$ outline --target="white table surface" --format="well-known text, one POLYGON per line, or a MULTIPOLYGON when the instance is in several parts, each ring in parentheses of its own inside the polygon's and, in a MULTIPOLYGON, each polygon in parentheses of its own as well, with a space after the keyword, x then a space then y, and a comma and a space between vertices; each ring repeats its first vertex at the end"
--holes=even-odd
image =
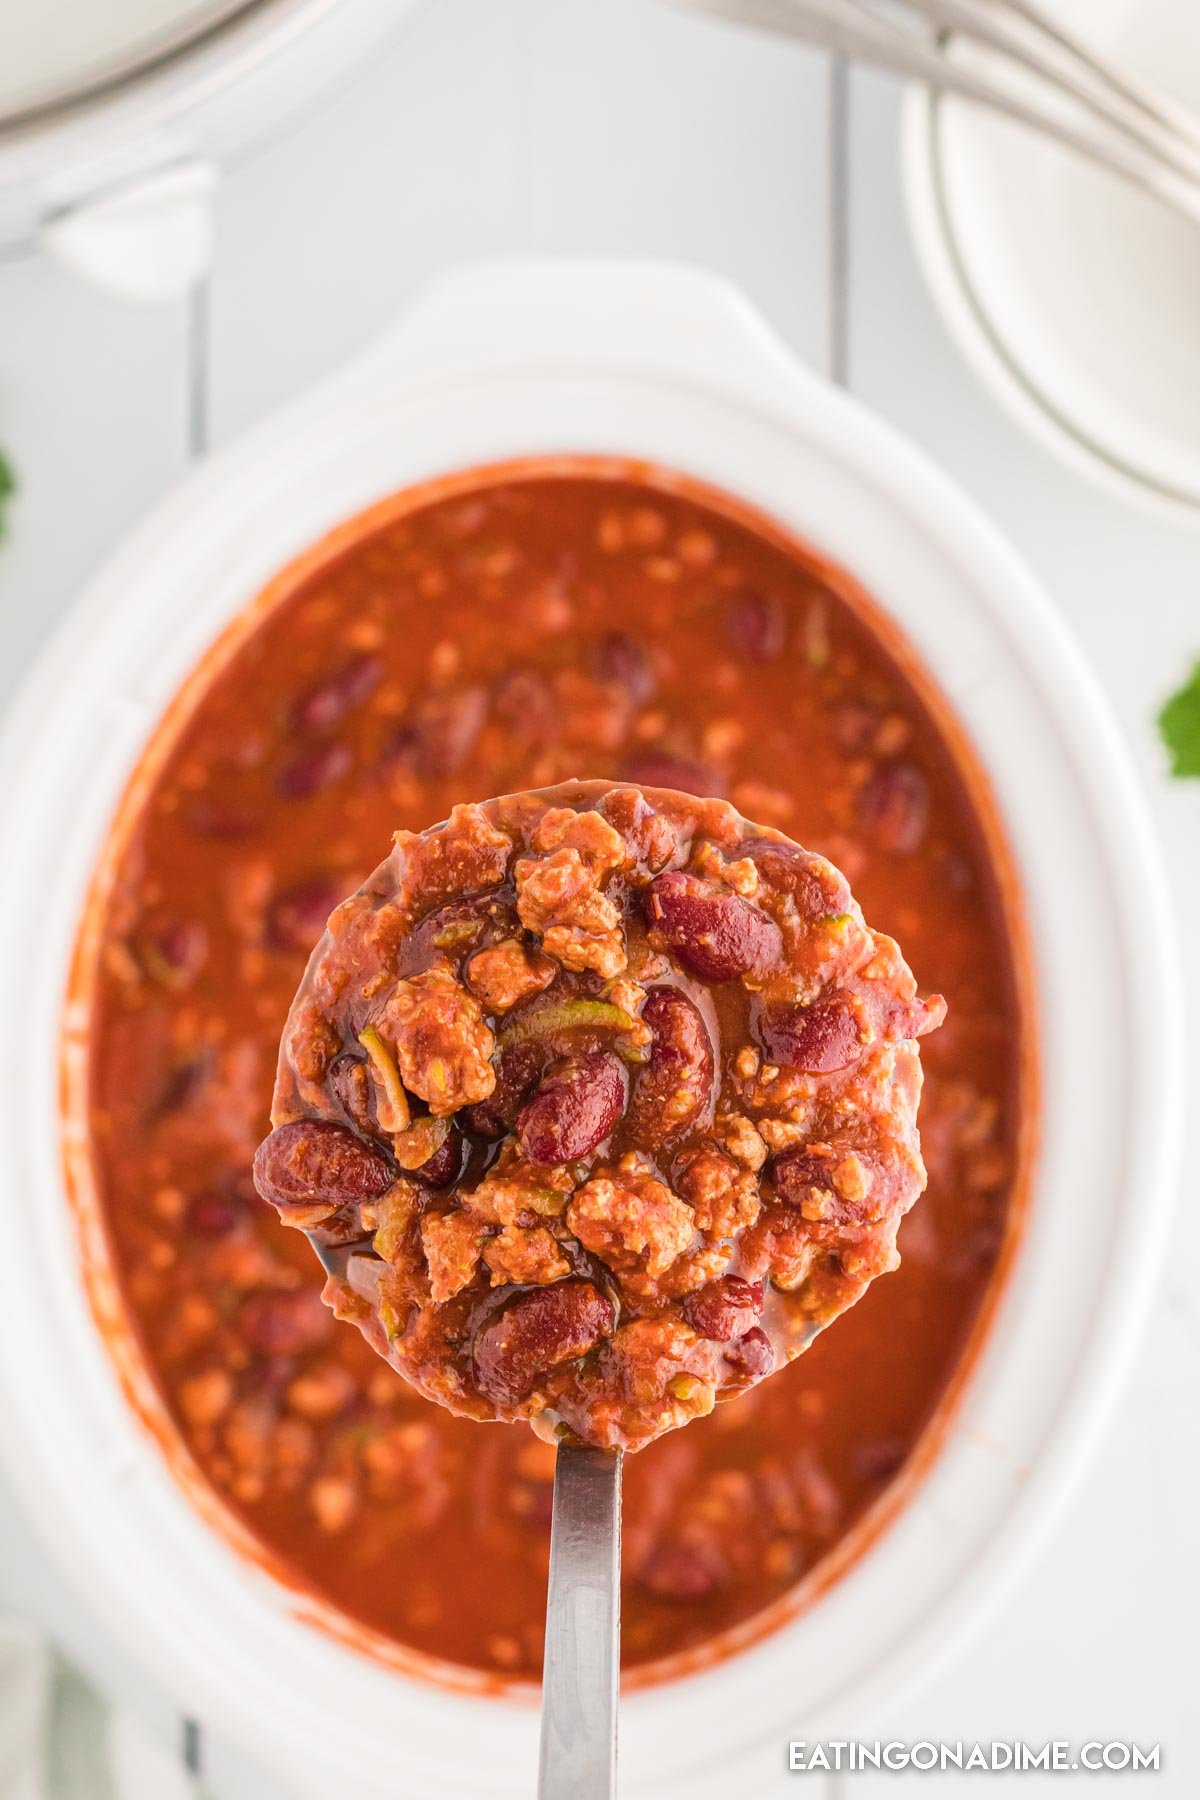
MULTIPOLYGON (((835 179, 838 120, 827 63, 809 52, 687 19, 650 0, 431 0, 367 77, 229 179, 219 197, 217 258, 207 292, 192 304, 143 311, 93 293, 41 257, 0 265, 0 442, 16 461, 22 489, 0 557, 0 701, 5 700, 78 585, 137 517, 209 443, 219 443, 369 341, 433 269, 502 250, 677 254, 734 277, 807 361, 826 368, 840 341, 850 387, 943 462, 997 519, 1055 596, 1107 690, 1161 828, 1185 941, 1186 979, 1200 996, 1200 954, 1189 926, 1200 877, 1200 789, 1166 782, 1151 722, 1158 703, 1200 650, 1200 538, 1147 519, 1085 486, 1017 432, 961 363, 924 291, 906 235, 897 181, 897 90, 859 71, 849 77, 844 206, 835 179), (844 308, 829 224, 845 225, 844 308)), ((889 1718, 863 1719, 861 1734, 956 1740, 1132 1739, 1163 1743, 1163 1772, 1121 1779, 1121 1791, 1185 1798, 1200 1793, 1200 1738, 1193 1727, 1200 1551, 1198 1226, 1190 1167, 1156 1317, 1084 1492, 1041 1560, 964 1656, 889 1718)), ((182 1736, 174 1705, 110 1643, 103 1620, 85 1617, 0 1491, 0 1604, 44 1621, 168 1742, 182 1736)), ((290 1800, 267 1775, 206 1730, 201 1733, 207 1789, 221 1800, 290 1800)), ((795 1786, 747 1769, 747 1800, 795 1786)), ((883 1780, 864 1775, 828 1785, 869 1800, 883 1780)), ((967 1776, 930 1777, 940 1795, 967 1793, 967 1776)), ((1023 1776, 1022 1794, 1052 1792, 1047 1776, 1023 1776)), ((764 1770, 778 1767, 781 1746, 764 1746, 764 1770)))

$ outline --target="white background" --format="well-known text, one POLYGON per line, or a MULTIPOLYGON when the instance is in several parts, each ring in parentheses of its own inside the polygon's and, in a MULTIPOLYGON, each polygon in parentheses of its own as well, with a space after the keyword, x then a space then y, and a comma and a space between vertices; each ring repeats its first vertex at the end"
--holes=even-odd
MULTIPOLYGON (((906 236, 898 185, 898 92, 882 78, 850 76, 846 206, 831 179, 831 73, 822 57, 678 16, 652 0, 433 0, 361 82, 228 179, 218 201, 218 250, 209 290, 191 304, 144 311, 92 293, 40 257, 0 265, 0 441, 16 462, 22 487, 0 560, 0 699, 6 698, 72 594, 121 534, 205 445, 219 443, 367 343, 434 269, 503 250, 677 254, 734 277, 806 361, 826 368, 843 296, 848 385, 948 467, 997 519, 1055 596, 1107 690, 1161 826, 1185 947, 1187 991, 1200 994, 1191 920, 1200 883, 1200 790, 1167 783, 1151 723, 1158 704, 1200 651, 1200 537, 1149 520, 1090 489, 1025 440, 962 366, 926 296, 906 236), (847 228, 848 280, 841 289, 828 226, 839 216, 847 228)), ((1200 1793, 1200 1746, 1195 1735, 1200 1505, 1200 1314, 1195 1184, 1188 1169, 1156 1318, 1084 1493, 1038 1565, 958 1663, 891 1717, 861 1721, 863 1737, 1161 1740, 1165 1770, 1156 1777, 1120 1777, 1120 1791, 1180 1798, 1200 1793)), ((108 1643, 102 1621, 83 1618, 0 1492, 0 1603, 47 1622, 171 1742, 181 1729, 171 1704, 108 1643)), ((286 1800, 269 1778, 205 1732, 206 1785, 223 1800, 286 1800)), ((862 1798, 910 1784, 895 1776, 837 1783, 862 1798)), ((932 1794, 967 1792, 966 1777, 927 1777, 932 1794)), ((1022 1778, 1023 1795, 1054 1791, 1044 1776, 1022 1778)))

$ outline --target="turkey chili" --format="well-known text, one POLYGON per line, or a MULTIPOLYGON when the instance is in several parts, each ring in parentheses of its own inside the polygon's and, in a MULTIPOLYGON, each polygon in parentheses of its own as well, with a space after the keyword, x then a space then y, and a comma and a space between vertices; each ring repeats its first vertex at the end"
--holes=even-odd
POLYGON ((287 1020, 272 1112, 275 1128, 255 1156, 256 1187, 284 1219, 335 1243, 362 1243, 327 1289, 328 1301, 425 1396, 471 1418, 530 1421, 541 1436, 634 1450, 713 1409, 788 1362, 896 1262, 896 1228, 926 1182, 915 1128, 921 1069, 915 1040, 942 1022, 944 1001, 923 1001, 894 941, 871 932, 837 869, 777 833, 746 823, 728 802, 593 781, 453 807, 448 821, 420 834, 398 832, 391 855, 332 917, 287 1020))
MULTIPOLYGON (((340 898, 361 887, 396 827, 418 833, 447 818, 457 800, 572 781, 579 774, 723 797, 842 869, 876 930, 896 935, 924 985, 947 996, 947 1023, 922 1041, 921 1147, 930 1185, 899 1230, 900 1263, 802 1357, 629 1460, 625 1478, 623 1652, 628 1668, 659 1675, 774 1623, 846 1561, 903 1490, 980 1333, 1003 1248, 1012 1238, 1032 1102, 1023 1056, 1030 1042, 995 834, 966 759, 926 684, 851 582, 724 497, 652 471, 584 460, 463 476, 383 502, 286 570, 244 614, 190 679, 148 746, 105 848, 80 940, 69 1016, 67 1110, 71 1179, 93 1245, 103 1240, 117 1285, 99 1297, 124 1366, 142 1372, 144 1405, 167 1444, 186 1448, 191 1463, 284 1576, 424 1664, 536 1679, 540 1662, 554 1449, 521 1426, 482 1428, 427 1403, 320 1302, 321 1273, 301 1233, 283 1229, 250 1180, 267 1126, 280 1030, 312 950, 340 898)), ((408 1123, 389 1111, 387 1059, 360 1022, 317 1106, 362 1141, 379 1141, 392 1187, 429 1190, 425 1227, 441 1282, 455 1281, 453 1188, 427 1179, 432 1157, 461 1158, 450 1184, 491 1178, 496 1218, 486 1220, 471 1290, 502 1312, 507 1298, 585 1281, 632 1299, 689 1220, 664 1200, 658 1251, 627 1253, 601 1244, 602 1212, 581 1199, 567 1246, 558 1219, 503 1219, 496 1169, 552 1130, 563 1069, 602 1070, 589 1087, 598 1118, 620 1092, 622 1136, 582 1152, 588 1179, 626 1183, 625 1157, 698 1219, 714 1193, 765 1201, 752 1231, 784 1204, 818 1247, 861 1205, 854 1171, 755 1124, 748 1059, 741 1073, 724 1054, 723 985, 686 964, 640 911, 664 974, 570 967, 546 931, 441 921, 454 983, 477 1003, 500 1066, 520 1050, 512 1020, 539 1020, 537 1090, 521 1102, 524 1124, 499 1117, 496 1093, 465 1100, 482 1124, 462 1133, 451 1116, 408 1088, 408 1123), (663 1152, 634 1140, 675 1130, 691 1106, 687 1083, 655 1092, 645 1033, 688 1046, 685 1061, 708 1068, 699 1016, 726 1085, 663 1152), (561 1039, 547 1030, 547 996, 578 1011, 561 1039)), ((739 1263, 669 1300, 722 1381, 758 1325, 758 1274, 739 1263)), ((712 867, 652 872, 647 888, 716 880, 712 867)), ((690 1374, 670 1404, 706 1406, 709 1373, 690 1374)), ((763 1282, 763 1316, 790 1290, 763 1282)))

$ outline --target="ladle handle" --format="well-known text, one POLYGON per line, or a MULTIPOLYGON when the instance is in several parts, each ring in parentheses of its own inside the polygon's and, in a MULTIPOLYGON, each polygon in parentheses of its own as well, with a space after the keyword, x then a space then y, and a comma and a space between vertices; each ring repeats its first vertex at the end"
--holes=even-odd
POLYGON ((554 1490, 542 1705, 538 1800, 615 1800, 620 1629, 621 1497, 621 1454, 565 1443, 558 1448, 554 1490))

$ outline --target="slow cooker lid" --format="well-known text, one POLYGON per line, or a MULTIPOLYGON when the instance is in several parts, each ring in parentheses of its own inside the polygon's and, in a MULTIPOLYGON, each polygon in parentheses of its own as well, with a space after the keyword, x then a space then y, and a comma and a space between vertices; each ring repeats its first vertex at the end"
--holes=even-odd
POLYGON ((181 51, 236 16, 261 8, 268 0, 108 0, 100 7, 91 0, 37 0, 37 4, 0 8, 0 130, 89 99, 181 51))

